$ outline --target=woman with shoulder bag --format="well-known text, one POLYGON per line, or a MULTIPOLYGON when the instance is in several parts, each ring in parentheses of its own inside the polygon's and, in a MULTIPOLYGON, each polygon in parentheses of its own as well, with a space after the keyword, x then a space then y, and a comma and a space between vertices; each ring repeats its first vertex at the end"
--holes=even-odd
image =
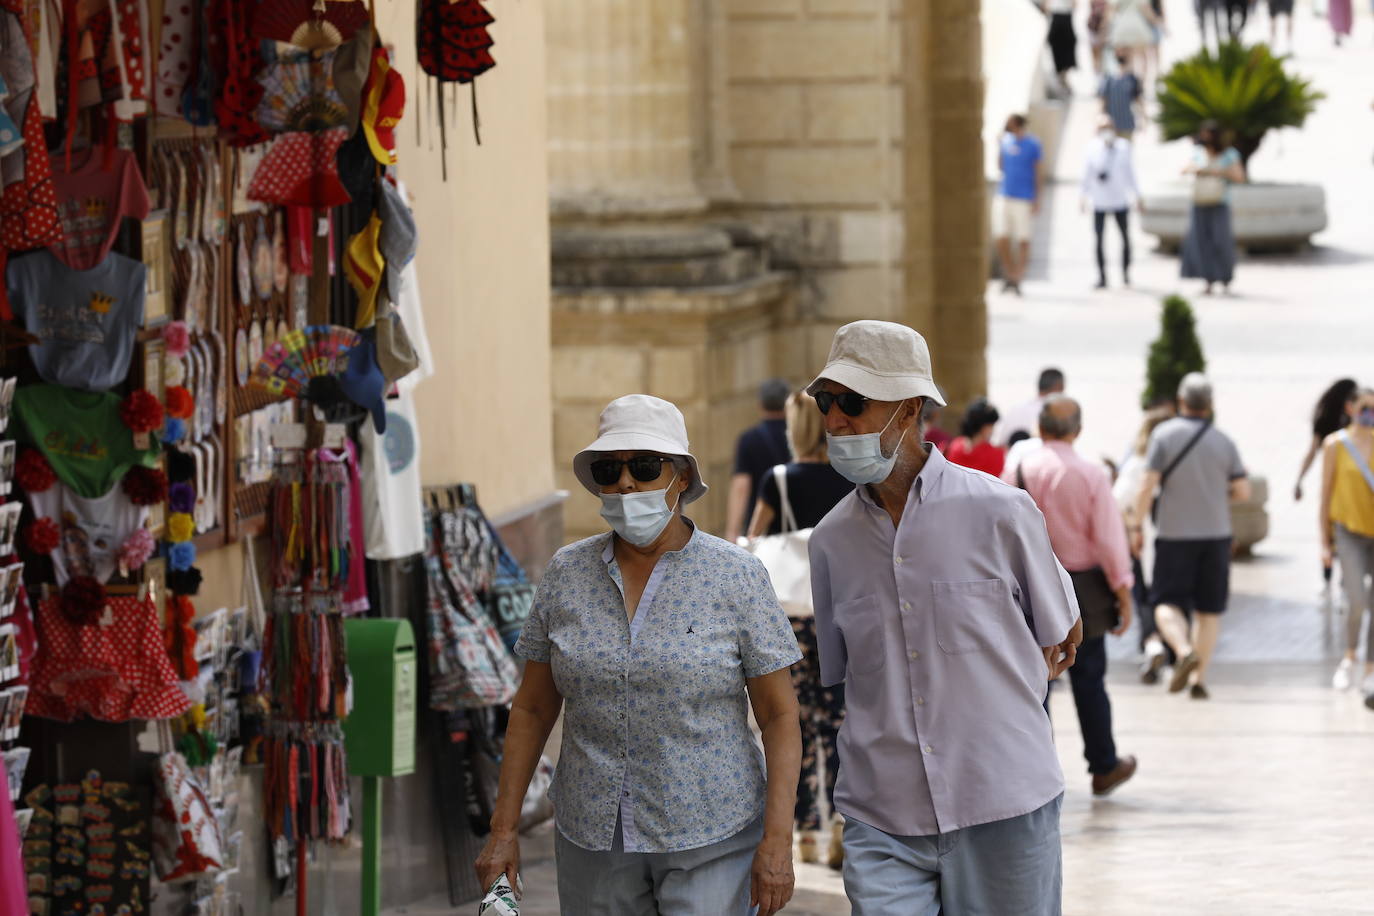
MULTIPOLYGON (((844 713, 844 686, 822 687, 815 624, 811 608, 789 605, 786 609, 803 658, 791 668, 792 682, 799 701, 802 742, 801 772, 795 809, 795 828, 800 831, 800 850, 802 862, 818 862, 822 828, 820 760, 825 760, 824 791, 828 810, 834 812, 833 795, 839 766, 837 740, 844 713)), ((765 535, 779 513, 787 520, 783 531, 809 531, 855 487, 829 465, 823 417, 811 395, 798 391, 789 396, 784 409, 789 447, 795 460, 779 467, 762 479, 759 497, 748 533, 753 538, 765 535)), ((842 867, 842 821, 836 817, 831 824, 827 862, 833 868, 842 867)))
MULTIPOLYGON (((1347 641, 1344 655, 1333 677, 1332 687, 1341 691, 1351 686, 1363 618, 1374 602, 1371 579, 1374 575, 1374 463, 1374 389, 1359 389, 1352 411, 1353 421, 1346 429, 1328 436, 1323 447, 1323 469, 1320 523, 1324 564, 1330 564, 1334 549, 1341 562, 1342 583, 1347 597, 1347 641)), ((1366 642, 1365 674, 1362 688, 1367 706, 1374 711, 1374 626, 1372 622, 1366 642)))
POLYGON ((770 916, 784 907, 793 891, 792 818, 801 752, 797 704, 788 670, 801 656, 763 565, 739 547, 701 531, 683 513, 683 507, 706 493, 680 411, 666 400, 632 394, 614 401, 601 413, 598 438, 573 459, 574 476, 601 502, 601 514, 613 530, 564 547, 552 558, 514 651, 527 662, 511 712, 490 835, 475 867, 484 891, 502 876, 517 889, 520 858, 518 824, 523 798, 558 715, 564 713, 561 756, 554 777, 558 898, 563 916, 602 916, 621 913, 706 916, 770 916), (748 723, 751 707, 762 734, 762 754, 748 723))
POLYGON ((1206 121, 1201 126, 1193 160, 1184 170, 1184 174, 1193 176, 1193 197, 1188 230, 1182 248, 1182 278, 1202 278, 1206 283, 1204 294, 1209 296, 1218 281, 1228 293, 1236 262, 1236 250, 1229 200, 1229 185, 1247 181, 1240 155, 1235 149, 1224 145, 1220 126, 1214 121, 1206 121))

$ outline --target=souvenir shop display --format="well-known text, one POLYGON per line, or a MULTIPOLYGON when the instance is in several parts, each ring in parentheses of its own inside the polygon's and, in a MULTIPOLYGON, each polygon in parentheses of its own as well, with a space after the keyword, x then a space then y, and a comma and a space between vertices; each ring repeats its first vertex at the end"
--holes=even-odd
MULTIPOLYGON (((0 553, 0 751, 23 840, 30 913, 148 912, 156 879, 173 909, 219 916, 241 908, 229 886, 251 823, 241 814, 241 768, 263 766, 262 810, 278 878, 291 878, 303 907, 311 842, 343 843, 353 817, 341 727, 351 698, 342 617, 370 611, 363 546, 389 527, 384 551, 425 552, 431 570, 430 647, 436 708, 473 710, 509 702, 519 676, 506 644, 528 611, 528 583, 473 501, 423 526, 415 468, 377 485, 379 453, 400 381, 429 372, 415 280, 416 222, 396 173, 406 85, 367 0, 207 0, 185 4, 0 0, 0 553), (206 578, 205 553, 244 544, 243 608, 212 610, 206 578), (63 756, 94 734, 109 736, 112 752, 74 765, 63 756), (399 501, 399 519, 379 521, 399 501), (271 544, 254 556, 254 536, 271 544)), ((492 66, 491 16, 480 1, 419 2, 415 34, 423 70, 438 84, 469 83, 492 66)), ((415 437, 413 413, 397 401, 395 438, 415 437)), ((445 144, 448 120, 441 90, 430 114, 445 144)))

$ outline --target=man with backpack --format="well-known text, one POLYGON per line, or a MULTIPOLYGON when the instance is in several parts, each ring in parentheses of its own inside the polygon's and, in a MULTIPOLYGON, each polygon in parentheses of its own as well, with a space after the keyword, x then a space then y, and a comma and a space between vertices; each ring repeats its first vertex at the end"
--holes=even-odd
MULTIPOLYGON (((1178 389, 1179 416, 1160 425, 1151 436, 1146 455, 1147 469, 1133 518, 1141 519, 1153 509, 1157 534, 1152 593, 1157 629, 1178 656, 1169 689, 1177 693, 1188 687, 1193 699, 1208 699, 1205 677, 1219 635, 1221 618, 1228 601, 1232 533, 1230 503, 1250 499, 1249 480, 1234 442, 1212 424, 1212 385, 1202 373, 1186 374, 1178 389)), ((1139 523, 1130 527, 1131 549, 1138 554, 1144 540, 1139 523)))

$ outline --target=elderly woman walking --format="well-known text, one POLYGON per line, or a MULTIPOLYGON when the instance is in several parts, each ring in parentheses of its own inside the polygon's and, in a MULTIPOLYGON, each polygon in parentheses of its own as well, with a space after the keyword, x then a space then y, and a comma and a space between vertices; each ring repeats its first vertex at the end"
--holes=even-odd
POLYGON ((598 439, 574 458, 575 477, 602 502, 601 514, 613 531, 566 546, 551 560, 515 652, 527 660, 522 686, 513 704, 490 837, 475 866, 485 887, 504 873, 515 887, 520 861, 517 827, 524 794, 561 709, 565 712, 561 755, 555 779, 557 883, 564 916, 746 916, 755 904, 762 916, 780 911, 793 894, 792 821, 800 758, 798 707, 788 669, 801 654, 762 564, 742 549, 698 530, 682 509, 707 491, 689 447, 683 416, 673 404, 641 394, 613 401, 601 415, 598 439), (751 704, 764 740, 761 756, 750 730, 747 704, 751 704))

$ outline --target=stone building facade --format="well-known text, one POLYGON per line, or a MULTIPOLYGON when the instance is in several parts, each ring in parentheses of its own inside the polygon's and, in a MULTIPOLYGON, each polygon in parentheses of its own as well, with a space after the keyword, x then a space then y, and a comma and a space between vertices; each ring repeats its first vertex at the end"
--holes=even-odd
MULTIPOLYGON (((596 413, 611 397, 639 390, 672 399, 681 406, 712 492, 692 514, 707 530, 721 530, 734 437, 755 417, 754 389, 773 374, 801 384, 823 363, 834 328, 856 318, 884 318, 914 325, 931 340, 937 376, 956 406, 984 389, 986 235, 979 0, 564 0, 547 8, 554 430, 554 464, 562 486, 576 489, 567 465, 594 432, 596 413)), ((568 537, 604 529, 593 502, 574 499, 567 506, 568 537)))

